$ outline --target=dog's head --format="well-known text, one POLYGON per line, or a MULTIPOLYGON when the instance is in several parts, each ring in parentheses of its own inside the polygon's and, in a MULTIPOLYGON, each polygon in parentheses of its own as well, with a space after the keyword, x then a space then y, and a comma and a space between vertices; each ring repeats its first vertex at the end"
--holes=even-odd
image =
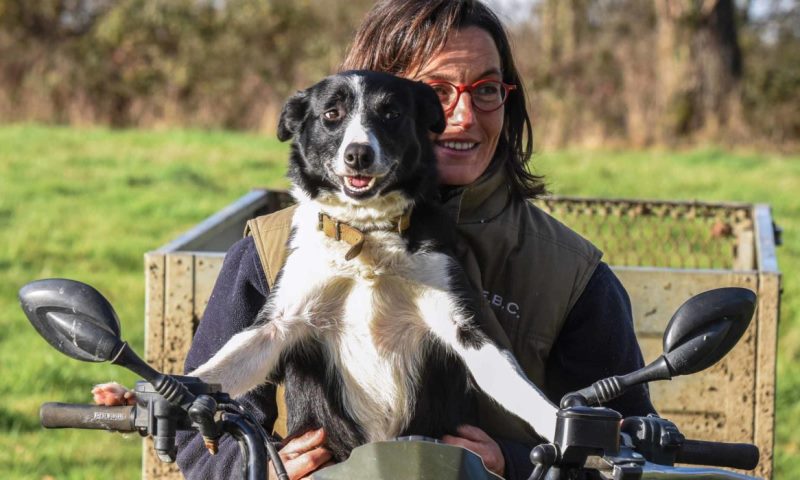
POLYGON ((331 76, 289 98, 282 111, 278 128, 278 138, 282 141, 294 139, 289 173, 291 180, 313 199, 328 193, 346 202, 358 203, 394 191, 401 191, 408 199, 414 199, 436 185, 435 161, 429 136, 430 132, 441 133, 445 127, 445 119, 439 99, 433 90, 423 83, 375 72, 351 71, 331 76))

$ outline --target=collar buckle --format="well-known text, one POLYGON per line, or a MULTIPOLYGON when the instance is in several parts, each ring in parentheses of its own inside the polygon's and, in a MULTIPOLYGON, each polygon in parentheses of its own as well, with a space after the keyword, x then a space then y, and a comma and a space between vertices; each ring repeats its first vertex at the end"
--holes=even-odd
MULTIPOLYGON (((320 211, 318 214, 318 220, 317 229, 323 232, 327 237, 350 244, 352 248, 347 253, 345 257, 348 261, 359 255, 365 241, 366 234, 373 230, 364 229, 360 230, 346 223, 332 217, 320 211)), ((410 227, 411 208, 405 213, 395 219, 390 226, 378 230, 386 231, 395 231, 401 235, 410 227)))

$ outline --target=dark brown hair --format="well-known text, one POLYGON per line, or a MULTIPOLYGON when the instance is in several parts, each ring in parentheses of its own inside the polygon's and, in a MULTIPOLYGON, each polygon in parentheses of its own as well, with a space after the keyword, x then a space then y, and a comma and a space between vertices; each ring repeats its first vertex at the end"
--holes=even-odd
POLYGON ((532 173, 527 166, 532 153, 533 136, 531 124, 527 110, 524 88, 514 63, 508 37, 501 22, 489 8, 478 0, 380 0, 367 14, 357 32, 352 45, 342 65, 342 70, 363 69, 380 71, 405 76, 414 76, 427 60, 443 49, 449 35, 460 29, 473 26, 485 30, 493 39, 499 53, 504 82, 517 85, 517 89, 511 92, 505 106, 504 124, 494 157, 495 161, 502 161, 510 180, 512 192, 523 198, 535 198, 545 193, 543 178, 532 173))

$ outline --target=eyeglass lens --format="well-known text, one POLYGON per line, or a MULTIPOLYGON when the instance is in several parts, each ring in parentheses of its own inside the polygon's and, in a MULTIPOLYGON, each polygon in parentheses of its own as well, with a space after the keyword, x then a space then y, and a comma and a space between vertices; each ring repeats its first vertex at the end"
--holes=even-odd
MULTIPOLYGON (((489 111, 497 109, 505 102, 506 90, 501 82, 491 81, 485 81, 465 88, 464 90, 470 93, 473 106, 479 110, 489 111)), ((432 86, 438 95, 444 109, 448 110, 454 107, 460 97, 457 86, 447 83, 437 83, 432 86)))

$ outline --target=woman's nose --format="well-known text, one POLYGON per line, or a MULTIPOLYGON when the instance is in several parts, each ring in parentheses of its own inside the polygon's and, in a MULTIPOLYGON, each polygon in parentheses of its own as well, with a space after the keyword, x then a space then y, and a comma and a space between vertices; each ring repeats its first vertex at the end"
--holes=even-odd
POLYGON ((472 103, 471 94, 468 92, 464 92, 460 97, 449 119, 451 124, 458 125, 464 128, 468 128, 475 122, 475 111, 472 103))

